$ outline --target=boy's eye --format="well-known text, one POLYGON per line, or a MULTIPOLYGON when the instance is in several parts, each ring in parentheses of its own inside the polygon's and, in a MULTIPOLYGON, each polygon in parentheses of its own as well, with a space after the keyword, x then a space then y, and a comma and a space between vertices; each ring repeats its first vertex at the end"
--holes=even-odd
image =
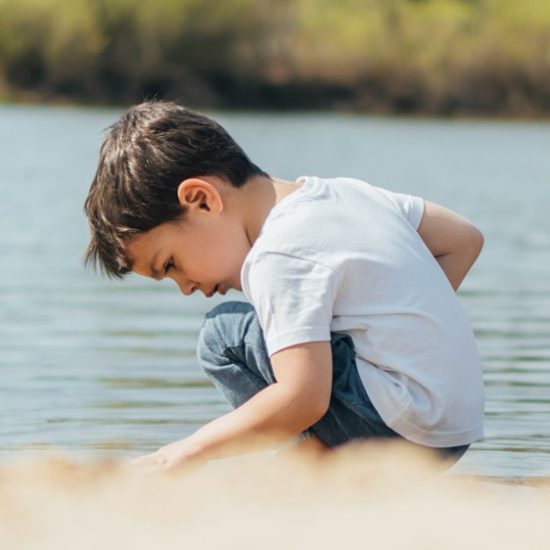
POLYGON ((174 267, 174 263, 172 259, 171 259, 165 264, 164 269, 164 273, 167 274, 170 269, 174 267))

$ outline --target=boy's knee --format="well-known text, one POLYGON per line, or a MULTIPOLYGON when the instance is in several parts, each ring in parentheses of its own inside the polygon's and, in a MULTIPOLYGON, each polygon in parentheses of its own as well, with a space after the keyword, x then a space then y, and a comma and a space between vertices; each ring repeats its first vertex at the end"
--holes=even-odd
POLYGON ((227 348, 238 345, 243 339, 250 322, 255 321, 257 322, 254 309, 249 303, 243 302, 232 301, 219 304, 207 313, 203 322, 199 335, 197 349, 197 354, 199 361, 204 359, 211 360, 212 354, 218 355, 222 355, 227 348))

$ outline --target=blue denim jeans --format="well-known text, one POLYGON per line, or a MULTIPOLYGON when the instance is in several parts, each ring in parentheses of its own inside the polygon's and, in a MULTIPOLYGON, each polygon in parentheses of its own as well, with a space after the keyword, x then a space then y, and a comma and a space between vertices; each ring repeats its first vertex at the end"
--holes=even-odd
MULTIPOLYGON (((246 302, 226 302, 217 306, 207 314, 200 332, 197 353, 199 362, 208 377, 225 397, 233 408, 238 407, 268 385, 276 382, 260 325, 253 307, 246 302)), ((378 438, 400 438, 402 437, 385 424, 373 405, 357 371, 353 341, 349 335, 342 333, 331 333, 331 344, 333 359, 333 385, 329 409, 324 416, 307 430, 303 435, 316 435, 327 447, 335 447, 354 440, 378 438)), ((465 453, 469 446, 436 449, 445 458, 456 461, 465 453)))

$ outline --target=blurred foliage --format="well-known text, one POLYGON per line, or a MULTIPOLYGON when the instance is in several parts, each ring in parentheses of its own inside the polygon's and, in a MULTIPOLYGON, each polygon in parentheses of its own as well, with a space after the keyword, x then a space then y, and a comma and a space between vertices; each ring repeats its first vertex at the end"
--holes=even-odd
POLYGON ((92 102, 130 102, 153 96, 175 98, 200 107, 248 107, 345 108, 395 112, 547 114, 550 110, 550 2, 546 0, 339 0, 226 0, 220 2, 197 0, 0 0, 0 95, 34 99, 65 99, 92 102))

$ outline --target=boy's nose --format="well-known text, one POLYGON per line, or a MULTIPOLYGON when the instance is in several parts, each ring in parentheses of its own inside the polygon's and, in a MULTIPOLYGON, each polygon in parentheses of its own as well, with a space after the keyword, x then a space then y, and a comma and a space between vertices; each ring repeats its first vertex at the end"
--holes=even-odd
POLYGON ((186 296, 193 294, 197 288, 197 285, 193 283, 185 281, 176 280, 176 282, 182 294, 186 296))

